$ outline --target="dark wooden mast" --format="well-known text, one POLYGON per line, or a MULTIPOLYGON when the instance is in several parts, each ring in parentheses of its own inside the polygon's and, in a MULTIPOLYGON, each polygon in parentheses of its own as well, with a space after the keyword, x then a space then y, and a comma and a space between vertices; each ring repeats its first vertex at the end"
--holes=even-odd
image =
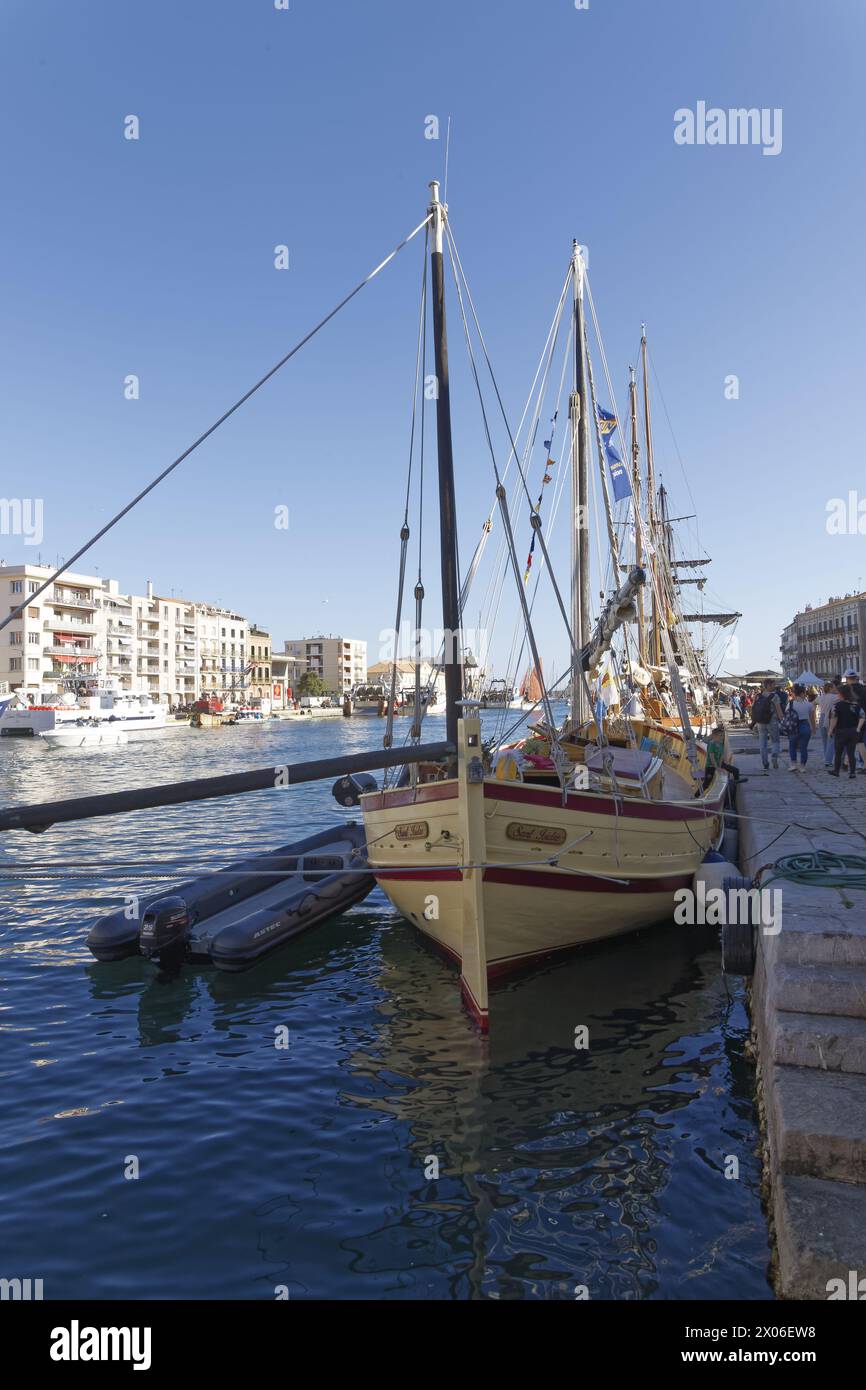
POLYGON ((456 744, 462 696, 462 636, 457 561, 457 528, 449 384, 447 337, 444 295, 443 237, 445 209, 439 198, 439 182, 434 180, 431 185, 431 270, 433 305, 434 355, 437 390, 436 398, 442 600, 444 639, 443 655, 446 703, 446 737, 449 743, 456 744))

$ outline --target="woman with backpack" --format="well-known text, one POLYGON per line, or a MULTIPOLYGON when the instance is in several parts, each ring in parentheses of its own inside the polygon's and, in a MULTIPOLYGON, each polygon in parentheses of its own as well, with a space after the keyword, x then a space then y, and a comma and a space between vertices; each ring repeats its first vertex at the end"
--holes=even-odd
POLYGON ((790 771, 804 770, 807 762, 809 741, 816 728, 816 718, 815 705, 807 698, 804 686, 796 683, 781 725, 781 732, 787 736, 789 741, 790 771))
POLYGON ((772 680, 764 680, 761 691, 752 703, 749 721, 752 729, 759 737, 761 757, 764 773, 768 775, 770 750, 772 754, 773 767, 777 769, 780 747, 780 727, 782 712, 778 695, 774 689, 772 680))

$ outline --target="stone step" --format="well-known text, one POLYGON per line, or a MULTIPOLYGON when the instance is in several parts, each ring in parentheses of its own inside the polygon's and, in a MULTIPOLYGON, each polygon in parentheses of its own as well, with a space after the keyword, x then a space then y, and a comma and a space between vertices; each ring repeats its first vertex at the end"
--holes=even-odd
POLYGON ((826 1071, 866 1075, 866 1019, 817 1014, 792 1013, 771 1009, 767 1022, 767 1039, 773 1060, 781 1066, 811 1067, 826 1071))
POLYGON ((773 1184, 773 1208, 778 1257, 779 1282, 777 1291, 782 1298, 805 1300, 827 1300, 831 1292, 839 1294, 839 1287, 830 1283, 841 1279, 846 1290, 850 1288, 852 1271, 860 1278, 866 1276, 866 1188, 838 1182, 778 1174, 773 1184))
POLYGON ((839 1016, 857 1019, 866 1018, 866 968, 849 965, 776 965, 767 971, 767 1004, 783 1012, 839 1016))
POLYGON ((816 1177, 854 1184, 866 1184, 866 1077, 805 1067, 775 1066, 769 1076, 765 1100, 772 1117, 772 1146, 776 1162, 784 1173, 796 1176, 816 1177))
MULTIPOLYGON (((762 934, 760 943, 767 961, 777 965, 804 966, 818 965, 866 967, 866 914, 845 909, 835 889, 830 896, 825 892, 807 904, 798 896, 797 901, 781 887, 781 929, 776 936, 762 934)), ((823 890, 811 890, 817 895, 823 890)))

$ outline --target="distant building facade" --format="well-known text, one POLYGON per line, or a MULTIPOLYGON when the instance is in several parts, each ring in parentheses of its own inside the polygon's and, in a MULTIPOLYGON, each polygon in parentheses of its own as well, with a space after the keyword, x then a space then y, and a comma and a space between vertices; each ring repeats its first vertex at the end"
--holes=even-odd
POLYGON ((251 698, 273 700, 272 681, 272 644, 270 634, 256 626, 251 624, 248 631, 249 649, 249 681, 251 698))
POLYGON ((862 674, 863 655, 866 651, 866 592, 830 598, 826 604, 806 606, 783 631, 780 643, 782 672, 791 680, 807 668, 824 679, 853 668, 862 674))
MULTIPOLYGON (((190 702, 203 694, 217 694, 225 700, 239 702, 249 697, 249 623, 241 615, 214 605, 155 595, 150 580, 145 595, 121 594, 118 581, 69 571, 35 599, 34 593, 53 571, 51 567, 31 563, 0 568, 0 611, 5 615, 24 604, 21 614, 0 633, 0 686, 33 693, 60 694, 70 678, 110 677, 124 690, 174 704, 190 702)), ((257 628, 256 651, 269 653, 255 664, 268 674, 262 683, 269 686, 270 635, 257 628)))
POLYGON ((328 693, 340 695, 367 680, 367 645, 365 641, 337 636, 319 636, 285 641, 284 654, 303 664, 301 669, 312 671, 320 676, 328 693))

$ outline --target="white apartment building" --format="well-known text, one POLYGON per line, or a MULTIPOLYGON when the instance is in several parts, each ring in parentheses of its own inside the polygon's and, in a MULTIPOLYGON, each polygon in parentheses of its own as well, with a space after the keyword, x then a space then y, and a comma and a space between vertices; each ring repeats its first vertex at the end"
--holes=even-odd
POLYGON ((330 635, 285 641, 283 655, 292 657, 301 664, 302 669, 313 671, 321 677, 328 692, 341 694, 359 684, 365 683, 367 676, 367 645, 365 641, 330 635))
MULTIPOLYGON (((7 613, 24 604, 22 614, 0 633, 0 688, 60 694, 69 675, 114 677, 122 689, 171 703, 186 703, 204 694, 216 694, 225 700, 239 702, 248 697, 248 620, 232 611, 212 605, 155 595, 149 580, 146 595, 120 594, 118 581, 68 572, 30 604, 27 600, 52 572, 52 567, 30 564, 0 568, 0 611, 7 613)), ((259 649, 270 639, 258 630, 259 649)))
POLYGON ((62 691, 64 678, 72 671, 96 673, 104 643, 104 619, 101 607, 102 580, 94 576, 69 573, 38 598, 31 597, 53 570, 33 563, 0 568, 0 611, 6 616, 24 604, 22 611, 0 634, 0 682, 5 682, 10 690, 62 691))

